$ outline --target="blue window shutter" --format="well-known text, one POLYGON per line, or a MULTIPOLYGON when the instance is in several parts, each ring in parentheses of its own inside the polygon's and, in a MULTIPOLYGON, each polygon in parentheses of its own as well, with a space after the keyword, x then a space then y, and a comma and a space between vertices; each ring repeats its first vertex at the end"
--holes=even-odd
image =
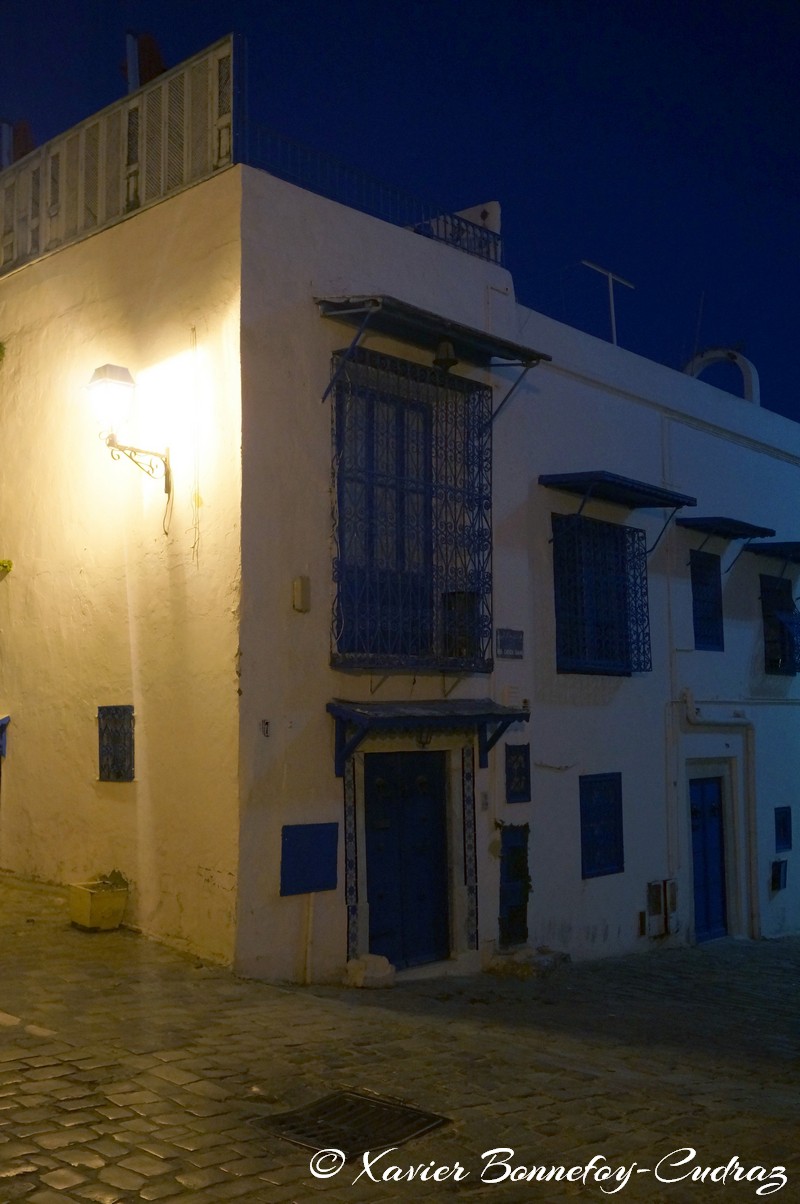
POLYGON ((775 822, 775 852, 791 851, 792 847, 792 810, 790 806, 780 806, 775 808, 774 814, 775 822))
POLYGON ((639 529, 573 515, 552 514, 556 631, 557 672, 624 676, 652 669, 651 659, 645 534, 639 529))
POLYGON ((724 651, 724 638, 720 560, 719 556, 699 550, 691 550, 690 555, 690 573, 691 577, 694 642, 696 650, 717 651, 724 651))
POLYGON ((622 798, 621 773, 607 773, 583 776, 579 779, 582 875, 583 879, 624 872, 624 863, 622 798))

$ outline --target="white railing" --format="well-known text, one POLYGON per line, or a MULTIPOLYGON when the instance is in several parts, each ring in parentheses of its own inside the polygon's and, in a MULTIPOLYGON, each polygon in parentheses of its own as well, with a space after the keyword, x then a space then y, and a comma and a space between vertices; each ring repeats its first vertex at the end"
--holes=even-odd
POLYGON ((0 274, 113 223, 210 175, 233 162, 232 129, 233 91, 233 42, 228 37, 25 156, 0 174, 0 274))

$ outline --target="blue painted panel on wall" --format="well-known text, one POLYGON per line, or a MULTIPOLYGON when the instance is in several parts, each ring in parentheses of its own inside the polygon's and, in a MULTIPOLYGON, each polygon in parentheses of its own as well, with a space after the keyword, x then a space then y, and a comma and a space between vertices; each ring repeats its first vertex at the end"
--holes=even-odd
POLYGON ((282 828, 280 895, 285 896, 337 889, 338 823, 318 823, 320 824, 287 825, 282 828))

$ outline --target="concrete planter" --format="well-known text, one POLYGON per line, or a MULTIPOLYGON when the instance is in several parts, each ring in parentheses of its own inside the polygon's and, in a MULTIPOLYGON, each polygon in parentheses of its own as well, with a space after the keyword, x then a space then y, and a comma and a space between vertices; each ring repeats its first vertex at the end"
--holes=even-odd
POLYGON ((91 882, 71 885, 69 895, 69 911, 72 924, 87 931, 110 930, 117 928, 121 924, 128 898, 128 887, 105 880, 98 880, 91 882))

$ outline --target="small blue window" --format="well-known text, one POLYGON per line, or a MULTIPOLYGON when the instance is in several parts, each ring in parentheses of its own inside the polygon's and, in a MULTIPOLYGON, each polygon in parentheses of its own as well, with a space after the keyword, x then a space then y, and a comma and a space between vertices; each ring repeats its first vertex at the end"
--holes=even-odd
POLYGON ((623 829, 621 773, 600 774, 581 776, 579 780, 580 806, 582 875, 584 879, 624 872, 623 829))
POLYGON ((559 673, 599 674, 621 676, 652 670, 651 658, 645 534, 640 529, 574 515, 552 514, 556 633, 556 666, 559 673))
POLYGON ((505 744, 506 798, 507 803, 522 803, 531 802, 530 744, 505 744))
POLYGON ((98 706, 99 762, 99 781, 126 782, 134 780, 134 709, 132 705, 98 706))
POLYGON ((724 651, 723 615, 720 559, 717 555, 699 550, 691 550, 690 555, 690 572, 691 576, 694 640, 695 649, 709 651, 724 651))
POLYGON ((775 852, 791 851, 792 847, 792 810, 790 806, 780 806, 775 808, 775 852))

